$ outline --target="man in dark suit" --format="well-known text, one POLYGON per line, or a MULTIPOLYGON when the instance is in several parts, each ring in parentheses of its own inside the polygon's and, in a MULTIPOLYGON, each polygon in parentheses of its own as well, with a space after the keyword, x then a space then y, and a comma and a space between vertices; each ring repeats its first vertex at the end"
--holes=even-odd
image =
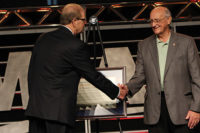
POLYGON ((83 31, 84 26, 86 22, 86 17, 84 8, 79 5, 75 4, 67 4, 63 9, 61 17, 61 22, 62 26, 56 30, 42 35, 37 41, 34 48, 31 59, 29 69, 28 78, 29 94, 30 94, 28 106, 26 111, 26 115, 30 118, 30 125, 29 127, 30 133, 71 133, 73 129, 75 123, 76 111, 77 91, 79 82, 81 77, 83 77, 106 94, 112 99, 117 98, 123 99, 125 96, 128 90, 124 89, 120 89, 98 72, 95 69, 90 63, 90 57, 85 44, 74 36, 83 31))
POLYGON ((138 50, 136 66, 136 70, 134 75, 127 84, 127 86, 132 94, 133 95, 138 92, 143 85, 146 85, 146 90, 144 108, 144 122, 149 125, 149 129, 150 133, 187 133, 191 132, 194 127, 199 123, 200 117, 200 62, 197 48, 195 42, 192 37, 176 33, 170 30, 169 26, 172 19, 170 11, 165 7, 156 7, 151 11, 150 16, 150 20, 152 29, 155 34, 147 38, 138 44, 138 50))

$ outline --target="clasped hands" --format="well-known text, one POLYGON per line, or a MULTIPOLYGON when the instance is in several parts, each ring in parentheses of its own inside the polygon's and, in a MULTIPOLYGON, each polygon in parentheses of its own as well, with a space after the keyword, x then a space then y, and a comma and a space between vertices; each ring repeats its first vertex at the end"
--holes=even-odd
POLYGON ((126 96, 129 90, 128 89, 127 85, 122 84, 118 84, 119 90, 120 88, 120 93, 118 97, 118 99, 119 99, 123 100, 126 96))

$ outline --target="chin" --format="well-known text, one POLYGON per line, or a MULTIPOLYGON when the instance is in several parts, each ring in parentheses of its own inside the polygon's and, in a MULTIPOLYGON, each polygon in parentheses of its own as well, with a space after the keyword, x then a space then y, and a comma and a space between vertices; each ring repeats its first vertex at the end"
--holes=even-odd
POLYGON ((162 31, 160 30, 158 30, 153 32, 157 35, 162 34, 162 31))
POLYGON ((161 31, 157 29, 153 29, 154 34, 158 35, 160 32, 161 31))
POLYGON ((156 35, 159 35, 160 33, 161 32, 156 32, 154 31, 155 36, 156 35))

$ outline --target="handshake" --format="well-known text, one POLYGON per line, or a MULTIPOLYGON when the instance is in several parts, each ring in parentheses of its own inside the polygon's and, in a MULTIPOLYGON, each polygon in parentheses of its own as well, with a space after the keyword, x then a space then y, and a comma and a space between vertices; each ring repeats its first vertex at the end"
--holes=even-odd
POLYGON ((123 100, 125 98, 129 91, 127 85, 122 84, 118 84, 118 86, 120 90, 119 94, 117 98, 123 100))

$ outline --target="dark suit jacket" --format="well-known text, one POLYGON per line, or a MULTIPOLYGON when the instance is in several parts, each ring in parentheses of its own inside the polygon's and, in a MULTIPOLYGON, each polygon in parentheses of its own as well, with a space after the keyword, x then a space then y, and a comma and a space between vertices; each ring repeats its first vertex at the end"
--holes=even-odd
POLYGON ((26 115, 41 118, 43 119, 52 120, 68 124, 74 126, 76 114, 76 110, 77 92, 79 82, 81 77, 83 77, 106 94, 113 99, 117 97, 119 91, 118 87, 113 84, 101 74, 97 72, 90 62, 90 56, 85 44, 82 43, 78 38, 74 37, 70 31, 66 27, 62 26, 60 28, 54 31, 45 34, 40 37, 37 41, 34 48, 31 59, 29 69, 28 78, 29 96, 30 94, 28 106, 26 111, 26 115))
MULTIPOLYGON (((164 83, 164 89, 166 100, 167 107, 172 121, 175 125, 182 124, 186 124, 187 122, 185 118, 189 110, 200 112, 200 62, 198 52, 196 45, 194 41, 191 37, 177 33, 171 32, 170 42, 169 43, 166 64, 165 68, 164 83)), ((161 95, 160 72, 158 58, 158 53, 156 43, 156 37, 154 34, 138 44, 138 53, 136 65, 136 70, 135 74, 131 79, 127 85, 130 90, 134 94, 146 83, 146 89, 144 109, 144 122, 147 124, 156 124, 159 120, 161 104, 161 95)))

